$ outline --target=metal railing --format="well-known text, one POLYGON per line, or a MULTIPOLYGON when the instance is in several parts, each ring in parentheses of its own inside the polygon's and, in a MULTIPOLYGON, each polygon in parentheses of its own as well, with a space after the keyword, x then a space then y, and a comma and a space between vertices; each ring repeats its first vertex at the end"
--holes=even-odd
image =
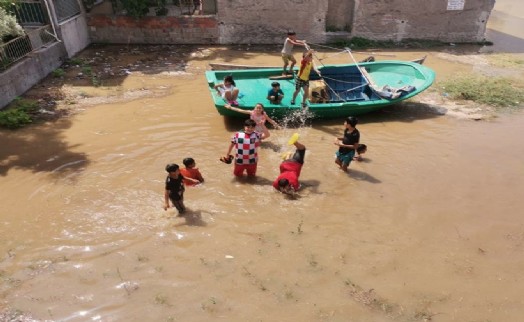
POLYGON ((81 12, 79 4, 77 0, 53 0, 58 22, 62 22, 67 19, 75 16, 80 14, 81 12))
POLYGON ((47 14, 47 11, 44 4, 39 0, 19 0, 15 2, 14 10, 18 23, 23 26, 42 26, 48 24, 50 20, 47 14))
POLYGON ((31 52, 39 49, 49 44, 57 41, 50 24, 45 26, 32 29, 26 29, 26 35, 18 37, 4 44, 0 45, 0 71, 4 71, 11 65, 27 56, 31 52))

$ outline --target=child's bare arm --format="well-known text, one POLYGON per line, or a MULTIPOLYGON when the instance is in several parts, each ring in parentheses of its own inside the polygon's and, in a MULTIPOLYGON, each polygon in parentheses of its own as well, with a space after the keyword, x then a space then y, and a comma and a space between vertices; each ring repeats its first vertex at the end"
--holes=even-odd
POLYGON ((204 179, 201 173, 199 173, 201 172, 197 170, 197 178, 199 181, 200 182, 204 182, 204 179))
POLYGON ((266 118, 268 122, 272 124, 275 128, 279 128, 280 127, 277 123, 277 122, 270 118, 269 115, 266 114, 266 118))
POLYGON ((234 145, 234 144, 235 143, 231 142, 225 155, 228 156, 229 156, 234 145))
POLYGON ((295 45, 305 46, 306 42, 305 40, 297 40, 289 39, 292 44, 295 45))
POLYGON ((223 83, 218 83, 220 84, 216 84, 214 87, 215 91, 216 89, 218 93, 219 92, 219 88, 223 87, 223 83))
POLYGON ((241 113, 250 115, 251 111, 245 110, 231 106, 230 104, 226 104, 223 106, 227 109, 235 111, 241 113))
POLYGON ((200 181, 196 179, 188 177, 182 176, 183 179, 188 180, 194 183, 198 183, 196 184, 200 183, 200 181))

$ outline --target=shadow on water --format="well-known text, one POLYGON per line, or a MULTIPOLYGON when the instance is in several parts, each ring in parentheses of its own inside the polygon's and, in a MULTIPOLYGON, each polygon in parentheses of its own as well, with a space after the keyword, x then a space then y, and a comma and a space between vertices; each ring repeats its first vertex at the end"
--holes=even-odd
POLYGON ((90 161, 85 153, 72 152, 71 150, 78 147, 77 145, 68 145, 64 140, 62 133, 71 126, 71 120, 66 119, 47 125, 37 125, 28 127, 24 129, 12 131, 4 130, 0 130, 0 140, 2 143, 2 149, 0 149, 0 176, 6 176, 9 170, 13 168, 25 169, 34 172, 48 172, 61 177, 65 175, 75 173, 89 165, 90 161))
MULTIPOLYGON (((438 111, 434 107, 427 104, 415 102, 404 102, 402 103, 388 106, 379 111, 363 115, 358 116, 359 124, 368 123, 402 122, 408 123, 440 117, 444 114, 438 111)), ((334 126, 341 126, 344 124, 345 118, 338 118, 340 119, 318 120, 314 121, 313 128, 334 136, 339 137, 342 131, 338 128, 331 128, 334 126)))
POLYGON ((371 183, 376 184, 381 183, 382 181, 365 172, 360 171, 353 168, 349 168, 347 175, 350 179, 360 180, 358 181, 367 181, 371 183))
POLYGON ((232 183, 236 183, 254 185, 258 185, 263 186, 272 185, 273 183, 274 182, 257 174, 255 177, 249 177, 245 175, 241 177, 237 177, 233 176, 231 180, 232 183))
POLYGON ((272 152, 277 152, 277 153, 281 152, 282 148, 282 146, 269 141, 263 141, 260 146, 261 149, 266 149, 274 151, 272 152))

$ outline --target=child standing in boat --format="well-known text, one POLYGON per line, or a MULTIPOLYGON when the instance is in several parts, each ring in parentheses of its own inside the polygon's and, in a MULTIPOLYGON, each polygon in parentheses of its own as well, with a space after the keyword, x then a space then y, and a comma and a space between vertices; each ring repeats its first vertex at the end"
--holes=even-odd
POLYGON ((254 109, 250 111, 251 110, 246 110, 239 108, 237 108, 227 104, 223 107, 241 113, 250 115, 250 119, 252 119, 256 124, 255 131, 261 133, 267 133, 264 138, 269 138, 270 134, 265 125, 266 121, 272 124, 277 130, 280 126, 271 118, 267 114, 264 110, 263 104, 257 103, 254 109))
POLYGON ((293 55, 292 52, 294 45, 306 46, 306 40, 297 40, 295 31, 288 31, 286 40, 285 40, 283 48, 281 52, 283 61, 284 63, 282 76, 286 76, 288 74, 292 74, 295 63, 296 65, 296 60, 293 55), (289 62, 291 63, 288 73, 287 69, 289 62))
POLYGON ((309 81, 311 69, 315 70, 319 76, 321 75, 320 71, 313 65, 313 50, 308 50, 303 54, 303 58, 301 62, 300 68, 295 80, 295 90, 291 101, 291 105, 295 105, 295 100, 297 96, 301 89, 303 89, 302 107, 305 108, 307 107, 306 101, 309 95, 309 81))
POLYGON ((234 106, 238 106, 237 97, 238 99, 239 90, 236 86, 235 82, 232 77, 233 76, 229 75, 224 78, 224 79, 223 83, 216 84, 214 87, 224 100, 226 100, 229 104, 234 106))

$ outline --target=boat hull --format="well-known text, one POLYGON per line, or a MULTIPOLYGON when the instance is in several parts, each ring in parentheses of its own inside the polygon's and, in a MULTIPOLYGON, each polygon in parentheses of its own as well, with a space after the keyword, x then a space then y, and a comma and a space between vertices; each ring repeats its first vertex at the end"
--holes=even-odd
MULTIPOLYGON (((322 78, 314 72, 311 73, 311 81, 322 80, 326 85, 330 93, 330 100, 325 103, 314 103, 308 100, 307 109, 312 118, 336 118, 360 115, 377 111, 385 107, 413 97, 428 88, 434 82, 435 72, 429 68, 416 63, 403 61, 379 61, 356 64, 338 65, 325 65, 320 69, 322 78), (374 91, 374 87, 385 88, 398 88, 413 87, 413 90, 393 99, 383 98, 374 91), (371 79, 370 83, 358 68, 365 68, 365 72, 371 79)), ((295 105, 290 104, 295 84, 294 79, 278 80, 285 95, 281 104, 272 104, 266 98, 267 92, 270 88, 273 81, 269 78, 281 74, 281 68, 273 69, 254 69, 215 71, 206 71, 206 77, 211 95, 218 113, 225 116, 238 117, 246 117, 246 115, 225 108, 226 101, 221 98, 214 88, 214 84, 221 83, 225 75, 232 75, 240 92, 238 102, 241 109, 252 110, 256 103, 262 103, 270 116, 278 118, 284 118, 294 113, 302 111, 302 92, 297 97, 295 105)))

